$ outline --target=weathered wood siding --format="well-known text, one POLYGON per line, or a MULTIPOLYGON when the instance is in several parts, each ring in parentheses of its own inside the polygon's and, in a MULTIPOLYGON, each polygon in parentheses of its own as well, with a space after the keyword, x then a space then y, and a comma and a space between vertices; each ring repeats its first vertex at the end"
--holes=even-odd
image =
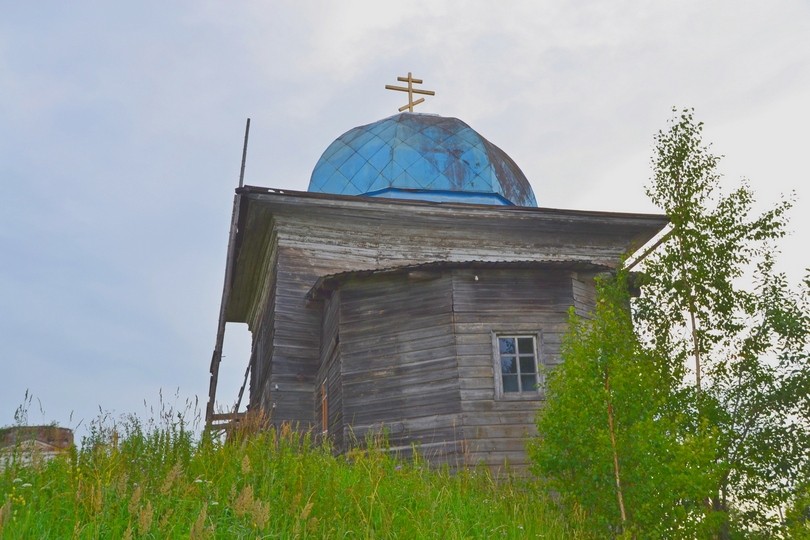
POLYGON ((341 295, 340 291, 336 291, 333 295, 323 303, 322 337, 320 343, 320 366, 317 374, 314 397, 315 424, 316 429, 322 426, 322 402, 321 389, 325 382, 327 394, 327 434, 338 451, 344 449, 343 388, 340 334, 340 303, 341 295))
POLYGON ((303 429, 320 428, 319 382, 326 377, 329 387, 329 431, 345 445, 348 438, 338 425, 354 425, 354 437, 383 423, 396 444, 419 440, 425 449, 436 443, 435 453, 451 456, 466 439, 469 463, 480 460, 497 467, 506 458, 516 465, 524 464, 523 435, 534 431, 533 413, 540 400, 496 401, 492 332, 537 333, 541 343, 541 361, 551 366, 559 360, 559 339, 566 326, 566 309, 571 305, 584 314, 592 302, 591 276, 565 272, 538 274, 526 269, 480 271, 478 283, 470 280, 475 270, 439 271, 435 280, 417 281, 406 275, 376 277, 343 283, 336 298, 308 303, 306 295, 320 277, 341 272, 378 269, 440 261, 590 261, 612 266, 629 246, 643 243, 666 222, 661 216, 605 214, 544 209, 525 209, 433 204, 250 191, 243 195, 233 284, 226 315, 228 321, 247 322, 254 335, 250 406, 267 411, 275 422, 293 421, 303 429))
POLYGON ((353 436, 362 441, 368 431, 386 430, 391 447, 409 450, 410 444, 416 444, 422 453, 434 462, 448 462, 455 466, 462 458, 457 454, 462 445, 461 408, 452 319, 452 299, 451 276, 437 274, 427 279, 415 280, 404 275, 350 281, 340 289, 340 349, 342 368, 344 418, 347 426, 346 440, 353 436))
POLYGON ((588 273, 579 272, 572 275, 573 297, 574 305, 577 315, 581 317, 590 317, 596 304, 596 286, 595 281, 596 273, 586 272, 588 273))
POLYGON ((537 409, 542 403, 542 392, 498 398, 496 384, 497 358, 492 335, 503 334, 537 335, 541 369, 558 364, 561 338, 566 329, 567 311, 573 302, 570 272, 557 271, 505 270, 459 270, 453 274, 453 303, 464 429, 467 446, 467 459, 469 464, 484 463, 495 469, 507 463, 516 470, 524 470, 527 466, 525 447, 527 437, 536 433, 534 419, 537 409))
POLYGON ((285 237, 278 244, 312 252, 314 266, 333 272, 386 267, 391 265, 433 261, 584 260, 615 267, 623 253, 646 242, 668 222, 665 216, 576 211, 541 208, 524 208, 400 201, 381 198, 346 197, 294 192, 281 192, 262 188, 247 187, 240 189, 242 196, 233 278, 226 314, 228 322, 255 322, 256 305, 260 305, 267 267, 265 254, 277 235, 285 237))
POLYGON ((252 306, 252 316, 248 324, 253 336, 251 359, 251 375, 248 408, 253 410, 262 409, 267 413, 272 415, 271 409, 264 406, 270 402, 272 362, 266 361, 273 357, 273 353, 275 326, 275 305, 277 286, 276 274, 275 270, 278 256, 277 239, 274 233, 268 240, 263 253, 264 268, 262 286, 256 293, 252 306))
POLYGON ((265 362, 272 362, 270 400, 263 403, 264 410, 271 410, 274 422, 289 422, 303 429, 309 429, 314 423, 314 409, 313 405, 314 385, 319 363, 322 312, 317 305, 307 305, 305 298, 320 271, 313 268, 309 261, 294 250, 286 249, 280 237, 276 272, 276 290, 274 310, 274 337, 272 358, 266 358, 265 362))
MULTIPOLYGON (((330 417, 336 412, 334 396, 340 394, 344 424, 353 426, 354 437, 375 425, 386 424, 395 444, 410 440, 432 445, 447 435, 446 441, 468 440, 468 460, 497 465, 508 459, 515 467, 524 464, 523 437, 532 432, 534 411, 539 403, 494 402, 492 332, 539 332, 542 362, 551 366, 559 360, 559 338, 565 327, 568 307, 573 305, 571 272, 560 272, 556 277, 542 278, 530 270, 488 270, 481 273, 479 282, 472 281, 476 271, 467 270, 430 282, 388 278, 350 284, 341 288, 340 343, 339 358, 324 357, 323 305, 306 303, 306 294, 320 276, 343 271, 428 262, 437 259, 464 259, 465 255, 445 245, 443 254, 419 251, 410 238, 378 226, 377 241, 352 233, 339 241, 302 218, 277 227, 278 246, 274 251, 274 286, 268 289, 264 315, 272 324, 273 346, 257 350, 257 363, 269 364, 272 353, 272 370, 258 399, 274 419, 297 422, 304 428, 320 428, 319 384, 325 374, 330 382, 330 417), (374 389, 359 373, 353 373, 361 353, 350 367, 345 363, 356 347, 378 346, 361 354, 384 354, 378 348, 383 338, 398 345, 401 338, 412 348, 399 349, 403 362, 426 362, 431 354, 436 362, 458 358, 452 377, 444 372, 442 392, 453 383, 461 396, 458 413, 446 413, 447 401, 438 395, 425 396, 421 383, 403 387, 401 396, 391 393, 402 387, 402 380, 380 381, 374 389), (423 340, 431 347, 441 339, 454 340, 440 345, 455 347, 452 351, 413 348, 423 340), (324 370, 323 361, 341 364, 340 385, 337 377, 324 370), (454 317, 455 330, 439 329, 439 320, 446 316, 454 317), (357 333, 391 328, 400 337, 357 333), (440 300, 447 302, 444 311, 436 312, 440 300), (376 309, 386 317, 368 317, 376 309), (420 420, 404 421, 410 413, 420 420), (402 407, 418 407, 406 413, 402 407), (375 410, 387 404, 390 409, 375 410), (409 391, 415 396, 407 402, 409 391), (349 404, 349 396, 358 396, 349 404), (410 327, 411 334, 401 334, 410 327)), ((349 436, 331 426, 336 419, 330 418, 330 432, 343 445, 349 436)), ((349 225, 331 224, 322 227, 340 229, 349 225)), ((503 254, 503 258, 515 260, 514 254, 503 254)), ((453 453, 444 448, 435 452, 453 453)))

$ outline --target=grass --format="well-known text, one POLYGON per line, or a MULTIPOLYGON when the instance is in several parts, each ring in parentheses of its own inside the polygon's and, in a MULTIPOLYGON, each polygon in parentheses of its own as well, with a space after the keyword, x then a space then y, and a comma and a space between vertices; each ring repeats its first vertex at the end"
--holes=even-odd
POLYGON ((313 445, 308 437, 290 429, 238 432, 225 441, 204 434, 198 437, 180 419, 168 424, 143 426, 137 418, 130 417, 112 426, 102 421, 94 423, 80 448, 51 461, 36 460, 26 465, 19 459, 0 472, 0 538, 400 538, 584 538, 577 516, 566 516, 533 484, 514 479, 495 482, 485 468, 454 473, 429 468, 422 460, 400 461, 373 444, 368 450, 359 448, 344 456, 335 456, 326 445, 313 445))

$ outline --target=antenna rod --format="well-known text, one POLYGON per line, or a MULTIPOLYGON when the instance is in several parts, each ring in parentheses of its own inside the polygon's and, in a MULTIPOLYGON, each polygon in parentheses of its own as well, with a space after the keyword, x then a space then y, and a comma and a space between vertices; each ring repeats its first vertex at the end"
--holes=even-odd
POLYGON ((250 125, 250 118, 247 118, 245 132, 243 149, 239 182, 239 188, 243 187, 246 159, 247 150, 250 125))

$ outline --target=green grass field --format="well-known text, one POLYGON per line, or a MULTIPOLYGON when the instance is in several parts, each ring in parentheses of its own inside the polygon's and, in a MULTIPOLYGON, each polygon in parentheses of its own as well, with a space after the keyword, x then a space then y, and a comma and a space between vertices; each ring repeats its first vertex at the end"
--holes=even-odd
POLYGON ((292 430, 237 433, 226 442, 205 436, 197 437, 181 424, 145 427, 133 417, 112 428, 95 425, 80 448, 50 462, 38 460, 23 466, 18 460, 0 471, 0 539, 57 538, 445 538, 584 538, 576 516, 564 515, 534 484, 517 480, 494 481, 486 470, 451 471, 430 469, 422 460, 399 461, 376 445, 335 457, 328 447, 315 445, 292 430))

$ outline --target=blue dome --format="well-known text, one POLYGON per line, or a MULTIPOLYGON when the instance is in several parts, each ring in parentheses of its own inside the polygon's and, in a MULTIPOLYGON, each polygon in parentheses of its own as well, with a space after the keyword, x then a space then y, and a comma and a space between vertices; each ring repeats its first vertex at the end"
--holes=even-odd
POLYGON ((308 190, 312 192, 448 202, 461 202, 500 205, 537 206, 533 192, 524 174, 508 155, 458 119, 418 113, 401 113, 371 124, 355 128, 342 135, 327 148, 314 168, 308 190))

